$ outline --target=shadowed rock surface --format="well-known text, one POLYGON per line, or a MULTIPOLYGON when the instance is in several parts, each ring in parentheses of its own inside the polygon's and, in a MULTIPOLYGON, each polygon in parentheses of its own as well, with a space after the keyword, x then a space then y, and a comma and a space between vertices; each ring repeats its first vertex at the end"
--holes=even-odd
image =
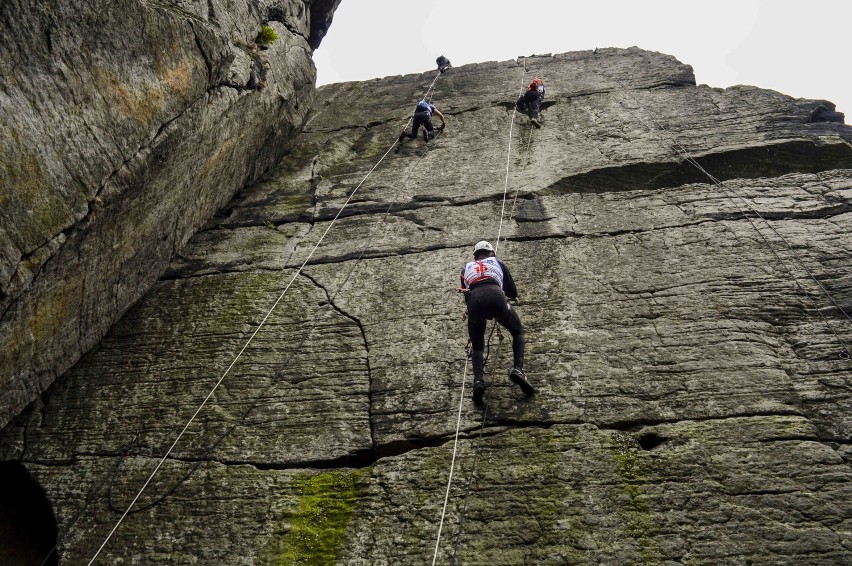
POLYGON ((852 403, 848 351, 852 336, 852 208, 852 127, 819 117, 835 112, 830 102, 803 100, 752 87, 717 89, 695 85, 691 69, 671 57, 635 49, 609 49, 453 68, 438 79, 433 100, 448 118, 448 129, 428 146, 416 139, 386 157, 354 196, 300 275, 295 275, 346 199, 390 148, 433 73, 322 87, 305 130, 274 175, 242 192, 179 252, 166 273, 95 348, 1 433, 2 459, 21 461, 54 506, 62 560, 72 564, 89 560, 180 431, 291 281, 292 285, 109 542, 101 558, 108 563, 189 564, 425 564, 432 559, 450 466, 467 342, 456 278, 477 240, 502 237, 497 254, 510 266, 522 294, 516 307, 528 331, 527 370, 539 393, 528 400, 507 380, 511 341, 493 336, 487 370, 487 415, 473 408, 465 383, 455 474, 438 554, 439 564, 842 564, 852 561, 852 403), (524 116, 514 116, 504 221, 500 227, 513 101, 534 75, 549 87, 543 129, 531 130, 524 116), (721 182, 719 186, 685 160, 687 154, 721 182))
POLYGON ((253 182, 280 160, 305 120, 314 90, 315 70, 310 56, 324 34, 339 0, 208 1, 196 2, 121 0, 102 5, 93 2, 12 0, 0 4, 0 341, 4 346, 0 359, 0 423, 6 423, 94 345, 112 325, 162 274, 174 252, 241 188, 253 182), (263 25, 268 25, 279 38, 267 46, 254 43, 263 25))

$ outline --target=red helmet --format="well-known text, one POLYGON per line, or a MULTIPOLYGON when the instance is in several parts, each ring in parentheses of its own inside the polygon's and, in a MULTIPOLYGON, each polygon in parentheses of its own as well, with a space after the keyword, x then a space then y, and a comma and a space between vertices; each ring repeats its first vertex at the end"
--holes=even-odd
POLYGON ((536 89, 539 86, 543 85, 543 81, 539 78, 534 78, 529 87, 530 90, 536 89))

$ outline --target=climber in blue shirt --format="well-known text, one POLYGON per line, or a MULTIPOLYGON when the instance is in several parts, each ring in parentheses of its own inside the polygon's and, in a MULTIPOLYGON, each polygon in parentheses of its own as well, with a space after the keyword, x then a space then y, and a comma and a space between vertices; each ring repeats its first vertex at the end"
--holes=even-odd
POLYGON ((397 141, 401 144, 406 138, 412 139, 416 138, 420 126, 423 126, 423 141, 428 143, 429 139, 435 138, 434 128, 430 118, 434 114, 441 118, 441 124, 438 129, 443 130, 445 126, 445 119, 442 113, 433 105, 428 102, 425 99, 418 102, 414 112, 412 128, 410 135, 404 128, 397 141))
POLYGON ((494 319, 511 333, 513 340, 513 368, 509 373, 509 378, 520 387, 527 396, 532 395, 535 390, 528 380, 523 367, 524 362, 525 336, 523 327, 517 314, 508 303, 507 299, 517 299, 517 289, 508 268, 496 257, 492 245, 486 241, 480 241, 474 247, 474 261, 467 263, 461 273, 461 286, 460 291, 464 293, 467 307, 467 319, 474 379, 473 392, 473 400, 476 405, 482 405, 485 391, 484 374, 484 353, 486 320, 494 319))

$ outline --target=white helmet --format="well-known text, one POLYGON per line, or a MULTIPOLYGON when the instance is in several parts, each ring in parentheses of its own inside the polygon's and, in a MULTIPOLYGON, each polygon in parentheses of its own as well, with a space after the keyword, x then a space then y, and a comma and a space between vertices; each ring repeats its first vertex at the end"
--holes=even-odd
POLYGON ((476 243, 473 250, 474 254, 481 250, 486 250, 490 252, 494 251, 493 246, 487 241, 483 240, 476 243))

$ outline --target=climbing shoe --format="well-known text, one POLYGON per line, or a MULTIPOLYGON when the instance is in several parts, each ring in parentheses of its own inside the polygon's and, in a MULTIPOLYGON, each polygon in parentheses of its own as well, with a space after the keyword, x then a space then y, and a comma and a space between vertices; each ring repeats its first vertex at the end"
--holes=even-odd
POLYGON ((538 118, 531 118, 530 121, 533 125, 539 128, 543 127, 542 126, 541 123, 538 118))
POLYGON ((398 143, 402 143, 405 139, 407 135, 405 130, 403 130, 399 136, 398 139, 398 143))
POLYGON ((485 390, 485 383, 481 380, 476 380, 474 381, 472 397, 473 401, 476 406, 482 406, 485 390))
POLYGON ((529 382, 523 369, 524 368, 514 367, 509 373, 509 377, 512 382, 519 385, 524 394, 528 396, 532 395, 535 391, 534 387, 529 382))

